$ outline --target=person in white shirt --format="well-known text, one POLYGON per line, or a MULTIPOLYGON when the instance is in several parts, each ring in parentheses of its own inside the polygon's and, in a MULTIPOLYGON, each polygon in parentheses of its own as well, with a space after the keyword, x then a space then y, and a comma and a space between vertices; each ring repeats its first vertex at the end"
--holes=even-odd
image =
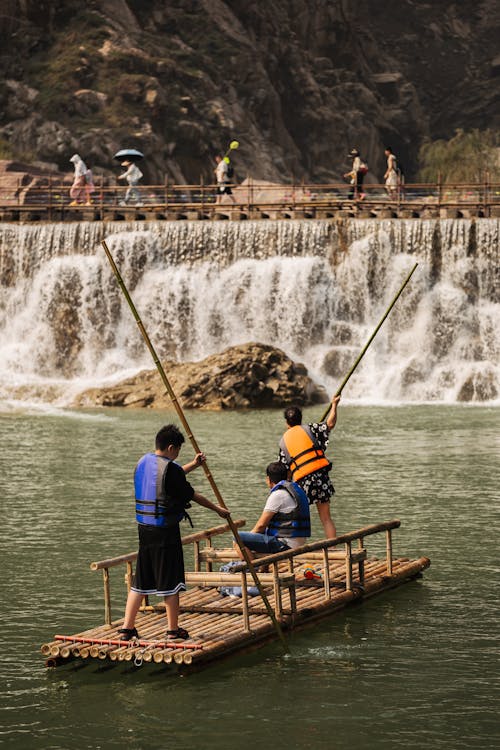
POLYGON ((229 177, 228 170, 229 166, 227 161, 218 153, 215 157, 216 166, 214 170, 215 175, 218 188, 216 202, 220 204, 223 195, 229 195, 234 204, 235 200, 230 186, 231 181, 229 177))
POLYGON ((392 200, 397 197, 399 181, 397 166, 397 158, 393 153, 391 148, 387 146, 385 149, 384 153, 387 159, 387 168, 384 175, 385 185, 389 196, 392 200))
POLYGON ((245 547, 253 553, 259 553, 270 554, 289 549, 294 549, 303 545, 311 534, 309 502, 306 494, 298 484, 287 480, 288 472, 287 467, 282 463, 277 461, 269 464, 266 470, 266 482, 270 492, 263 511, 251 532, 239 532, 240 538, 245 547))
POLYGON ((123 167, 127 167, 126 171, 122 174, 118 176, 118 179, 126 179, 129 186, 126 192, 124 200, 121 204, 125 205, 135 200, 136 205, 141 205, 140 200, 140 194, 137 188, 138 183, 143 176, 143 174, 135 163, 129 161, 125 161, 121 163, 123 167))

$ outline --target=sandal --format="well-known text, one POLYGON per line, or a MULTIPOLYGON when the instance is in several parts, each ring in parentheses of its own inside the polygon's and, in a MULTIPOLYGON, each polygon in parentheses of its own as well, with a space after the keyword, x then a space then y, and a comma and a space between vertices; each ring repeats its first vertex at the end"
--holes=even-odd
POLYGON ((167 630, 167 639, 174 640, 178 639, 181 640, 186 640, 190 638, 189 634, 183 627, 179 627, 175 630, 167 630))
POLYGON ((125 641, 129 641, 135 638, 140 638, 136 628, 122 628, 118 630, 118 633, 121 634, 120 640, 125 641))

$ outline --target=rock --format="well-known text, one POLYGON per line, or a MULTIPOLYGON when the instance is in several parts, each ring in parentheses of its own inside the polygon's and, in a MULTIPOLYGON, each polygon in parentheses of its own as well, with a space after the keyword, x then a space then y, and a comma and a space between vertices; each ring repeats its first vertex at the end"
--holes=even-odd
POLYGON ((457 401, 461 402, 480 401, 488 401, 498 398, 498 389, 496 385, 496 380, 495 373, 490 369, 483 371, 477 371, 468 377, 462 385, 457 396, 457 401))
POLYGON ((103 109, 107 102, 108 96, 102 92, 96 91, 89 89, 80 89, 74 92, 73 97, 74 99, 73 106, 76 113, 83 116, 88 116, 103 109))
POLYGON ((326 374, 332 377, 338 377, 347 373, 353 364, 359 352, 355 347, 342 346, 331 350, 326 354, 323 363, 323 369, 326 374))
MULTIPOLYGON (((219 354, 212 355, 199 362, 181 364, 169 362, 162 363, 175 393, 183 407, 212 410, 259 408, 279 408, 294 404, 304 406, 327 401, 327 393, 311 380, 304 365, 295 363, 282 351, 271 346, 255 343, 250 343, 230 348, 219 354)), ((144 371, 116 385, 102 389, 90 389, 79 395, 74 402, 75 407, 105 406, 165 408, 172 405, 157 370, 144 371)))

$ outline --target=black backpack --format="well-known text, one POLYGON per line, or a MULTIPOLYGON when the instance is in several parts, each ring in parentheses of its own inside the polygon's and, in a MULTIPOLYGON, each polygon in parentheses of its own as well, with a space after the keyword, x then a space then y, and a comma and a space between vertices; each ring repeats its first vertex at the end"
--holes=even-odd
POLYGON ((234 169, 232 165, 230 164, 229 163, 227 170, 227 177, 230 179, 232 179, 234 175, 234 169))

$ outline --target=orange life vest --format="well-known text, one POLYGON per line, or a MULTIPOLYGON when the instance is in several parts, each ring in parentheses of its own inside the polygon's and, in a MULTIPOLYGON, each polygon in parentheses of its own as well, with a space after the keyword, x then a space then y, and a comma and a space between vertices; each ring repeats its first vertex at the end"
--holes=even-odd
POLYGON ((280 442, 280 447, 285 455, 286 460, 292 474, 293 481, 296 481, 320 469, 331 468, 331 464, 326 457, 322 449, 318 447, 308 426, 296 425, 287 430, 284 434, 280 442))

